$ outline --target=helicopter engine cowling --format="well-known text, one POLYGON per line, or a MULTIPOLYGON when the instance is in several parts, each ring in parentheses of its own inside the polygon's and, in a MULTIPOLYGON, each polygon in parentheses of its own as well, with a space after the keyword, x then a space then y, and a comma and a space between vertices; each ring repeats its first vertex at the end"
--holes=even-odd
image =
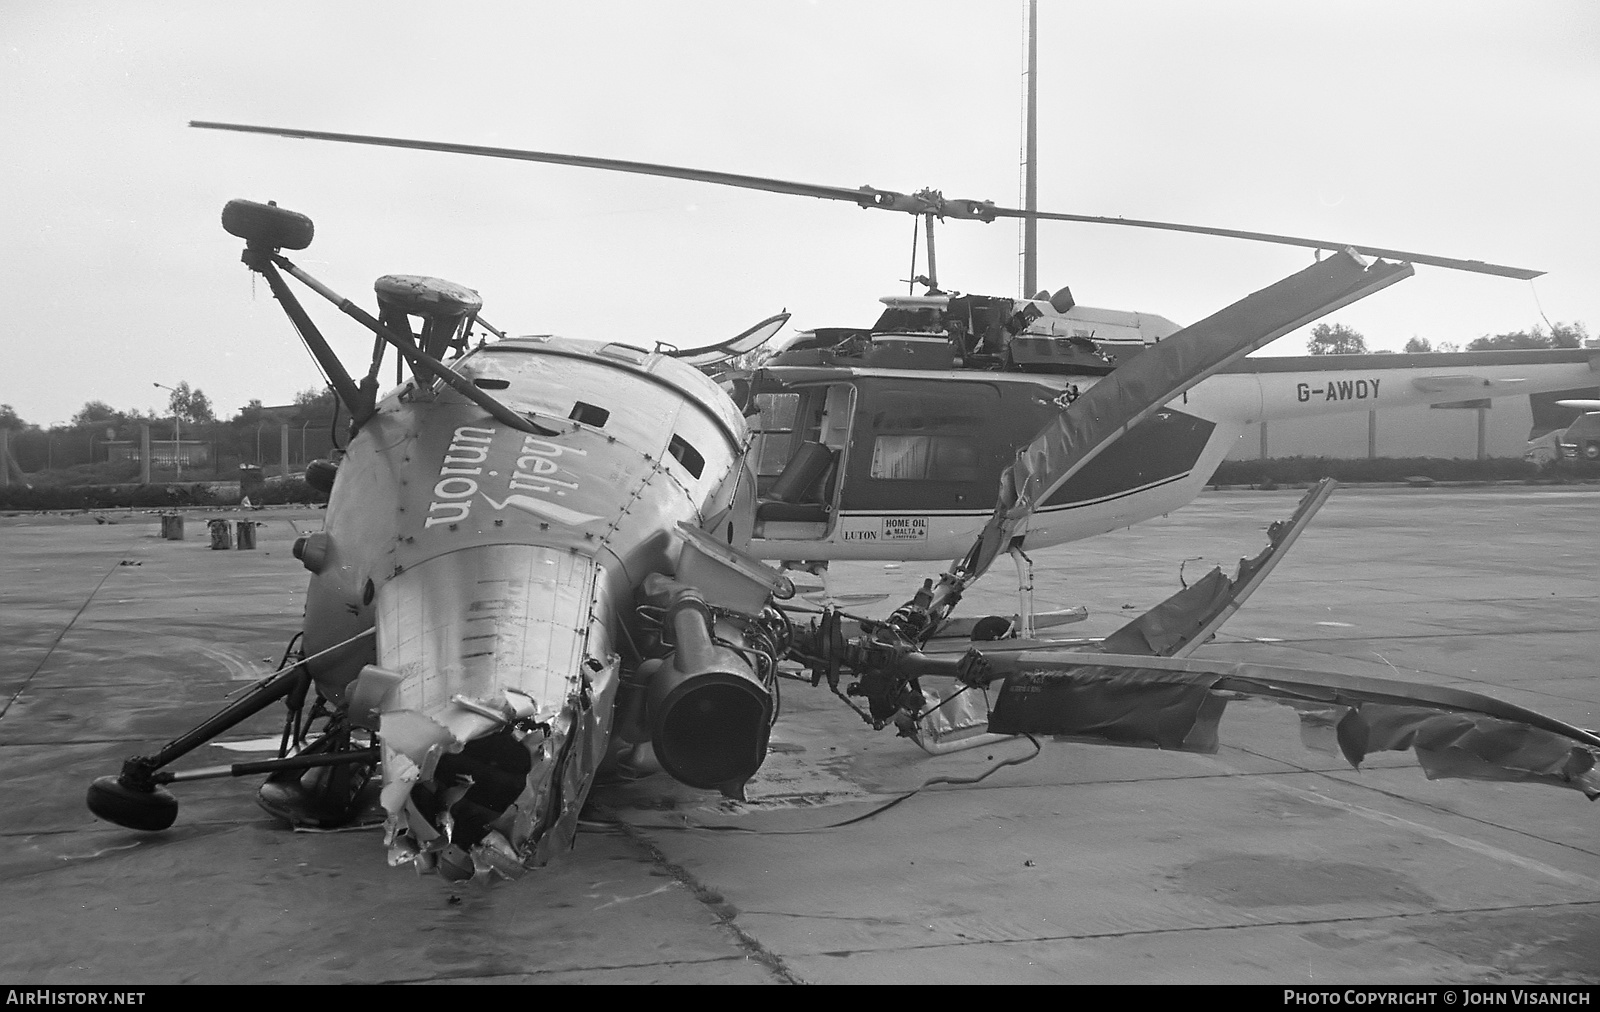
POLYGON ((743 786, 764 762, 773 716, 773 695, 739 652, 716 641, 711 608, 698 590, 656 573, 645 580, 642 589, 652 600, 666 599, 662 633, 674 645, 671 653, 640 672, 645 676, 646 720, 656 758, 667 773, 687 785, 702 789, 719 789, 731 797, 742 797, 743 786))

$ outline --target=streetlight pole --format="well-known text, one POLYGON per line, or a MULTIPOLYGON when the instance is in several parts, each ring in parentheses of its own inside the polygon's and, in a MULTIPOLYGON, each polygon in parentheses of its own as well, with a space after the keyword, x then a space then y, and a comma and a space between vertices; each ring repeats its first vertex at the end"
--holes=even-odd
MULTIPOLYGON (((181 451, 181 419, 175 403, 174 406, 174 460, 176 468, 176 480, 181 483, 182 476, 181 451)), ((156 382, 152 385, 158 388, 170 390, 174 395, 179 392, 173 388, 156 382)))

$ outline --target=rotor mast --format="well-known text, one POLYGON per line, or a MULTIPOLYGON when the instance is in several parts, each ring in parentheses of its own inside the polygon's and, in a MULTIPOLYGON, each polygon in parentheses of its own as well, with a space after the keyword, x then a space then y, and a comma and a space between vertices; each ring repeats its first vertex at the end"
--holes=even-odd
POLYGON ((1037 26, 1037 0, 1029 0, 1028 9, 1025 126, 1023 247, 1022 284, 1021 298, 1031 298, 1037 290, 1037 26))

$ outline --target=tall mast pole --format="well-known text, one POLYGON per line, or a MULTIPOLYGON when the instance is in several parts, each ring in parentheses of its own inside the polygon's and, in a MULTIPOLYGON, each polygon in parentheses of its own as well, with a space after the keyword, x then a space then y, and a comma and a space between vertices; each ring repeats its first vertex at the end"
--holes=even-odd
POLYGON ((1029 0, 1027 42, 1027 82, 1025 144, 1024 209, 1027 213, 1024 218, 1023 287, 1022 298, 1031 298, 1037 289, 1037 153, 1037 0, 1029 0))

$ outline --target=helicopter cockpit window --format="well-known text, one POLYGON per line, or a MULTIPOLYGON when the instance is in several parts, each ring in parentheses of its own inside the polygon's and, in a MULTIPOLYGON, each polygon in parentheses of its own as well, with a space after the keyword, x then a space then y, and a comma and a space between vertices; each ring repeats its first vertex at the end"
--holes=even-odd
POLYGON ((703 455, 693 446, 680 436, 675 434, 671 438, 668 449, 671 457, 679 462, 693 477, 698 478, 702 475, 705 463, 703 455))
POLYGON ((880 316, 873 328, 874 333, 941 333, 945 327, 944 313, 938 309, 929 307, 909 308, 895 308, 886 309, 880 316))
POLYGON ((603 428, 610 415, 609 410, 581 401, 577 401, 568 417, 583 424, 598 428, 603 428))

